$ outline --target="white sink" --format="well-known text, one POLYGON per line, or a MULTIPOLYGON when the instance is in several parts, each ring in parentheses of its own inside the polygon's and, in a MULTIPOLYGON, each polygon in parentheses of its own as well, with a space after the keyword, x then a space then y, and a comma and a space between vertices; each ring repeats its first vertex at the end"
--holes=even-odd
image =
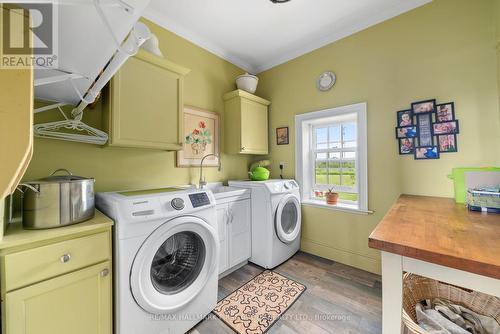
POLYGON ((209 183, 206 187, 210 190, 211 190, 214 195, 216 200, 229 197, 240 196, 249 192, 249 190, 248 189, 238 188, 227 186, 222 185, 222 183, 218 182, 216 183, 209 183))

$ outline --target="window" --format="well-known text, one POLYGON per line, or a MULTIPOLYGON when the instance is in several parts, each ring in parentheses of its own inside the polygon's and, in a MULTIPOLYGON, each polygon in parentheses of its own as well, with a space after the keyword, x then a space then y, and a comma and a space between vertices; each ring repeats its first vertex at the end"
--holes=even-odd
POLYGON ((352 105, 303 114, 296 116, 296 132, 297 136, 296 157, 296 163, 297 179, 301 185, 302 191, 302 200, 304 204, 318 205, 332 207, 325 204, 324 193, 331 189, 339 193, 339 203, 335 208, 345 210, 367 212, 367 178, 366 139, 366 103, 352 105))
POLYGON ((356 179, 357 128, 356 115, 353 113, 353 119, 312 126, 312 141, 311 154, 315 164, 312 183, 313 186, 311 196, 318 199, 323 198, 325 192, 332 188, 339 192, 339 199, 354 202, 358 202, 358 189, 356 179))

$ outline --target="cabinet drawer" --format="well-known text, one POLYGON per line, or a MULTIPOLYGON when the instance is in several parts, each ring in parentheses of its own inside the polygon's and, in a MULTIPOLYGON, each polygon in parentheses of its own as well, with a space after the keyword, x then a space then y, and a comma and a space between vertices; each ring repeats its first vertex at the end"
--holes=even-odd
POLYGON ((37 282, 82 268, 94 264, 111 259, 111 249, 109 232, 101 233, 69 240, 10 254, 4 256, 2 266, 5 279, 2 285, 6 292, 12 290, 37 282))

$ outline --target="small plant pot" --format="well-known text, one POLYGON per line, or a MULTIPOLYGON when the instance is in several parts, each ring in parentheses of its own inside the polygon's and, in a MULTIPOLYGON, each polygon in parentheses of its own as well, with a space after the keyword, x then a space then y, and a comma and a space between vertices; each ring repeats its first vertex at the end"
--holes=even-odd
POLYGON ((337 193, 331 192, 327 192, 326 194, 325 192, 326 199, 326 203, 330 205, 336 205, 338 200, 339 194, 337 193))

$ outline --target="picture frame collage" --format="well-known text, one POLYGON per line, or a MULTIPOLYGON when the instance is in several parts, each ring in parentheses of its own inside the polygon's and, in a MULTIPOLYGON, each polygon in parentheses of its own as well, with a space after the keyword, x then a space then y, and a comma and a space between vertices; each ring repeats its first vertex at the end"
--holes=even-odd
POLYGON ((459 133, 459 122, 455 117, 455 107, 454 102, 436 104, 436 99, 430 99, 411 103, 411 108, 406 110, 401 110, 397 112, 397 125, 395 129, 396 138, 398 142, 399 155, 413 155, 415 160, 439 159, 442 153, 449 153, 458 152, 457 134, 459 133))

